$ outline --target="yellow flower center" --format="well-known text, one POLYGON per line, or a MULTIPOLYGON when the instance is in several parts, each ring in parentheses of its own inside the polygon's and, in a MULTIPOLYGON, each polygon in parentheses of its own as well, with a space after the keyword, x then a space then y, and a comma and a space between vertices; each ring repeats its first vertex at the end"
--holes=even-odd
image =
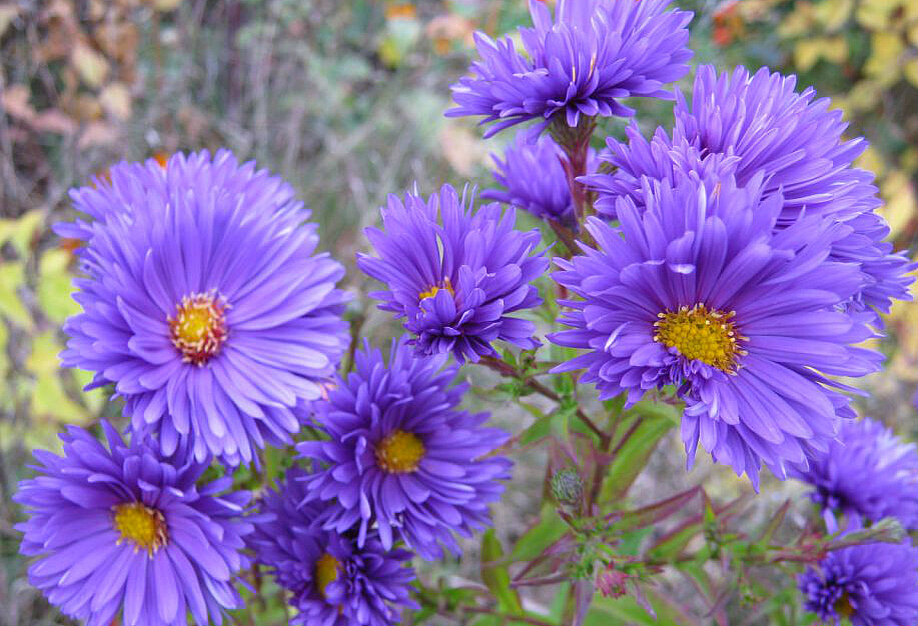
POLYGON ((700 303, 691 308, 684 306, 675 312, 669 311, 658 314, 658 320, 654 324, 655 329, 654 340, 668 347, 675 347, 681 355, 690 360, 699 360, 724 372, 733 373, 737 369, 736 357, 748 353, 737 343, 748 339, 739 334, 732 319, 736 312, 725 313, 715 310, 708 310, 705 305, 700 303))
POLYGON ((326 590, 329 584, 337 580, 339 574, 340 562, 334 557, 327 553, 323 553, 315 563, 315 569, 314 578, 319 593, 324 599, 326 596, 326 590))
POLYGON ((850 618, 854 614, 854 610, 848 598, 848 594, 846 593, 834 604, 834 609, 839 616, 850 618))
POLYGON ((429 290, 424 291, 419 294, 419 300, 422 300, 435 297, 440 290, 444 289, 454 296, 454 290, 448 277, 443 280, 442 285, 432 285, 429 290))
POLYGON ((421 440, 414 434, 400 430, 396 430, 381 441, 377 446, 375 452, 378 465, 390 473, 406 473, 416 471, 419 463, 425 453, 425 448, 421 440))
POLYGON ((133 543, 136 551, 144 548, 151 555, 168 541, 166 522, 160 511, 150 508, 139 502, 133 502, 113 506, 114 526, 121 536, 117 541, 119 545, 126 540, 133 543))
POLYGON ((218 353, 227 335, 225 315, 226 306, 215 292, 210 293, 197 293, 183 297, 181 303, 177 306, 175 316, 168 319, 171 341, 182 355, 182 360, 201 367, 218 353))

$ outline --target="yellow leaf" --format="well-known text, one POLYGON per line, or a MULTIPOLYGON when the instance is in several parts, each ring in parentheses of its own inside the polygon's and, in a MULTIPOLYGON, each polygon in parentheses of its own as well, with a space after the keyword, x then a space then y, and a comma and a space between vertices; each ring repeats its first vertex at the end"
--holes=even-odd
POLYGON ((80 75, 84 82, 91 87, 98 87, 102 85, 108 75, 109 67, 107 60, 101 55, 83 42, 79 42, 74 46, 71 56, 71 62, 80 75))
POLYGON ((124 121, 130 117, 131 111, 131 97, 129 89, 124 83, 118 82, 113 82, 105 87, 99 95, 99 100, 103 108, 111 115, 119 120, 124 121))
POLYGON ((72 277, 69 268, 72 257, 71 253, 62 249, 53 249, 46 252, 41 258, 39 266, 39 280, 37 292, 38 299, 42 309, 51 320, 61 323, 70 316, 79 312, 80 307, 71 296, 73 290, 71 282, 72 277))
POLYGON ((903 73, 906 79, 916 87, 918 87, 918 58, 912 58, 903 66, 903 73))
POLYGON ((908 176, 900 170, 893 170, 884 180, 880 186, 881 195, 886 202, 879 212, 889 223, 891 237, 895 238, 898 234, 918 213, 918 201, 916 197, 914 188, 908 176))
POLYGON ((860 2, 856 14, 856 20, 868 29, 876 31, 884 30, 891 26, 890 21, 893 11, 897 10, 901 4, 901 0, 866 0, 868 1, 860 2))
POLYGON ((33 341, 32 352, 27 361, 27 366, 35 376, 35 386, 31 394, 31 411, 34 419, 56 423, 85 423, 89 417, 88 411, 70 398, 66 393, 60 375, 61 371, 58 355, 63 346, 57 340, 55 333, 51 331, 36 336, 33 341))
POLYGON ((823 44, 823 40, 818 39, 808 39, 797 42, 794 46, 794 62, 796 67, 802 71, 807 71, 813 67, 818 61, 820 57, 823 44))
POLYGON ((854 4, 854 0, 826 0, 816 5, 815 10, 815 14, 817 19, 828 32, 835 32, 845 24, 851 15, 854 4))
POLYGON ((20 300, 18 289, 23 283, 24 272, 22 264, 12 263, 0 264, 0 315, 4 316, 26 328, 31 328, 33 322, 29 313, 20 300))
POLYGON ((871 53, 864 67, 865 73, 879 81, 883 86, 889 86, 898 80, 901 69, 900 58, 905 49, 901 37, 897 32, 873 32, 871 42, 871 53))

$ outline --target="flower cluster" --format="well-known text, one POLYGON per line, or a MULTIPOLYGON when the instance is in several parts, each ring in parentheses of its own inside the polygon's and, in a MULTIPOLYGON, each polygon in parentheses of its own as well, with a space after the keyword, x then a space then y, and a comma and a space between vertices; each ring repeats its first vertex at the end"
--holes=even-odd
POLYGON ((258 524, 248 543, 255 552, 256 560, 272 569, 278 583, 292 593, 291 603, 299 612, 290 622, 303 625, 342 626, 357 624, 369 626, 387 626, 397 621, 398 614, 393 605, 418 608, 408 595, 409 584, 414 578, 414 571, 405 564, 412 556, 407 550, 384 547, 375 531, 368 532, 359 548, 354 533, 340 534, 332 530, 323 530, 321 522, 328 508, 317 503, 304 503, 309 494, 305 482, 310 476, 298 468, 291 468, 279 490, 269 490, 262 499, 261 512, 267 519, 258 524))

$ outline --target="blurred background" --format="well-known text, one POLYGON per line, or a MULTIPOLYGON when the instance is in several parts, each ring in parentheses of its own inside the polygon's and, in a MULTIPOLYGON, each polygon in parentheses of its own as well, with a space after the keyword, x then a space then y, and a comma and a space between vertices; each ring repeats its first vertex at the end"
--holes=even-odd
MULTIPOLYGON (((364 246, 361 229, 374 222, 387 193, 399 193, 415 182, 427 194, 443 183, 491 185, 489 154, 510 137, 482 141, 473 121, 446 119, 442 112, 451 105, 448 86, 464 73, 473 54, 472 33, 476 28, 497 36, 529 21, 525 0, 0 0, 0 626, 67 623, 28 586, 13 525, 20 515, 9 499, 34 447, 56 447, 55 434, 68 423, 89 424, 111 409, 103 392, 81 393, 88 376, 60 369, 57 358, 63 342, 60 325, 76 308, 69 295, 74 266, 73 245, 50 234, 51 223, 72 217, 67 189, 88 183, 118 160, 164 159, 176 151, 224 147, 285 177, 299 190, 321 226, 324 247, 353 270, 354 252, 364 246)), ((684 0, 678 4, 697 13, 692 26, 695 60, 728 68, 741 63, 753 69, 763 65, 799 75, 799 86, 811 85, 846 111, 851 135, 866 134, 872 145, 860 164, 876 172, 894 242, 915 255, 918 238, 918 5, 915 0, 746 0, 730 2, 684 0)), ((874 394, 861 408, 895 425, 907 437, 918 433, 911 397, 918 385, 918 304, 900 304, 893 313, 882 349, 890 355, 889 369, 863 382, 874 394)), ((637 102, 644 128, 671 124, 671 106, 637 102)), ((379 339, 397 330, 384 316, 370 315, 362 332, 379 339)), ((517 521, 529 499, 511 494, 507 506, 517 521)), ((365 294, 363 277, 351 270, 346 287, 365 294)), ((683 461, 652 464, 663 477, 683 461)), ((614 120, 603 127, 608 134, 620 134, 624 123, 614 120)), ((676 484, 696 483, 704 474, 674 477, 676 484)), ((725 491, 740 489, 728 476, 725 491)), ((372 308, 358 298, 356 309, 372 308)), ((679 451, 675 436, 668 449, 679 451)))

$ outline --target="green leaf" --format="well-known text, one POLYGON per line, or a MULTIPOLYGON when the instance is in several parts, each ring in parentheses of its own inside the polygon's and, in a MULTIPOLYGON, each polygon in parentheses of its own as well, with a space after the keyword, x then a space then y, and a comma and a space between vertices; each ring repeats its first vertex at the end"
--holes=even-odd
POLYGON ((543 505, 539 521, 521 536, 514 546, 510 556, 511 562, 526 561, 532 560, 543 553, 546 548, 553 544, 564 535, 568 527, 560 517, 555 507, 547 503, 543 505))
POLYGON ((694 626, 700 623, 654 590, 646 587, 641 587, 657 614, 656 618, 650 614, 630 595, 623 596, 619 598, 611 598, 596 596, 584 622, 584 626, 610 626, 614 624, 632 624, 642 626, 694 626))
POLYGON ((503 549, 493 529, 488 529, 482 536, 481 576, 483 581, 495 598, 501 611, 514 614, 522 614, 522 607, 518 594, 510 586, 510 578, 508 568, 503 559, 503 549))
POLYGON ((641 508, 624 512, 620 515, 620 519, 613 526, 614 530, 625 531, 651 526, 681 510, 690 503, 701 490, 700 486, 696 486, 671 497, 641 508))
POLYGON ((642 400, 628 411, 619 428, 620 433, 632 433, 618 451, 603 482, 599 500, 601 504, 614 505, 624 496, 644 467, 660 441, 678 422, 678 413, 676 408, 669 405, 642 400))
POLYGON ((79 304, 70 296, 73 290, 69 268, 72 257, 66 250, 52 249, 45 253, 41 258, 39 266, 39 281, 37 289, 37 296, 42 309, 51 320, 60 323, 79 311, 79 304))

